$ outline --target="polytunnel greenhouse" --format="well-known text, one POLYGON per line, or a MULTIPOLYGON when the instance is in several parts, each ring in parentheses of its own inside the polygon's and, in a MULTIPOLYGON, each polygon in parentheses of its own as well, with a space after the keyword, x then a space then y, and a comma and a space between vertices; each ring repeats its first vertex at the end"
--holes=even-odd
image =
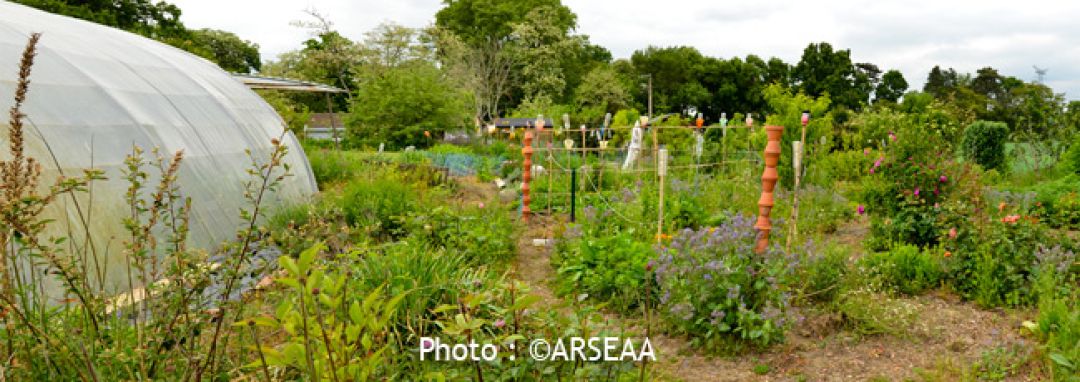
MULTIPOLYGON (((50 14, 0 0, 0 107, 4 112, 0 128, 0 160, 9 160, 7 110, 12 107, 20 56, 31 33, 41 33, 27 101, 23 106, 27 154, 43 164, 42 187, 48 187, 59 175, 80 175, 85 168, 103 169, 107 180, 93 182, 88 192, 67 196, 45 211, 45 218, 52 219, 47 236, 68 238, 72 253, 95 253, 105 272, 106 285, 119 289, 125 262, 123 257, 124 219, 131 212, 124 199, 128 184, 123 178, 124 159, 138 146, 148 158, 155 147, 166 156, 183 149, 184 155, 177 182, 183 195, 192 199, 189 245, 210 250, 235 236, 240 223, 239 211, 245 204, 244 192, 252 162, 247 150, 257 159, 269 158, 272 139, 281 135, 285 124, 272 108, 256 94, 214 64, 189 53, 137 35, 80 20, 50 14)), ((288 133, 283 143, 290 150, 285 159, 294 175, 285 179, 268 204, 272 206, 299 201, 316 192, 316 185, 298 139, 288 133)), ((148 187, 155 187, 157 171, 152 171, 148 187)))

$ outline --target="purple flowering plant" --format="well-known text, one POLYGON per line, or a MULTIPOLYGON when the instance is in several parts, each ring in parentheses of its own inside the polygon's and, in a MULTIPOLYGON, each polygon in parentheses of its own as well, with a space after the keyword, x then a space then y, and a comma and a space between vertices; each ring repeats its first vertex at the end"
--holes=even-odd
MULTIPOLYGON (((727 222, 717 227, 683 230, 673 237, 669 245, 658 246, 654 271, 656 283, 659 287, 659 313, 672 331, 691 336, 693 344, 712 350, 719 350, 725 346, 746 344, 762 347, 781 342, 790 322, 788 316, 789 298, 785 283, 797 263, 775 244, 761 255, 752 252, 757 232, 752 226, 752 218, 742 215, 736 215, 727 222)), ((774 238, 773 244, 783 240, 774 238)))

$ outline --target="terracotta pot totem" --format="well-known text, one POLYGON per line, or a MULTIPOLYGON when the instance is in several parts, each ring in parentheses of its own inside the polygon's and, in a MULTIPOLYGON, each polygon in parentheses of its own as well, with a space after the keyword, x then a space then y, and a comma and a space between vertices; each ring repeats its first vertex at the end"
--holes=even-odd
POLYGON ((759 207, 759 216, 754 226, 759 232, 754 251, 759 254, 764 252, 768 245, 768 240, 772 227, 770 219, 771 210, 774 205, 774 189, 779 178, 777 168, 778 163, 781 152, 780 142, 784 128, 780 126, 766 126, 767 144, 764 151, 765 167, 762 177, 762 193, 758 203, 759 207))
POLYGON ((529 183, 531 180, 531 173, 533 149, 532 144, 532 131, 526 131, 524 135, 522 151, 524 158, 523 162, 522 183, 522 217, 524 221, 528 221, 531 213, 530 204, 531 200, 529 183))

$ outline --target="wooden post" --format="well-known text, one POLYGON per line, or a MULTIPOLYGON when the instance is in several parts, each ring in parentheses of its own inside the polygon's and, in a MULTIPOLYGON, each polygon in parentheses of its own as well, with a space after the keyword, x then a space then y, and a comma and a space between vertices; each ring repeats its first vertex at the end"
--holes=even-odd
POLYGON ((793 162, 794 176, 793 203, 791 231, 787 239, 786 248, 790 250, 791 244, 797 235, 798 209, 799 205, 798 200, 798 196, 800 189, 802 174, 802 166, 803 152, 806 140, 807 127, 810 115, 809 111, 804 111, 801 116, 800 120, 801 126, 801 140, 797 142, 793 142, 793 162))
POLYGON ((332 139, 334 142, 335 152, 340 151, 340 146, 338 134, 336 125, 334 121, 334 117, 335 115, 333 111, 332 100, 330 93, 325 93, 328 109, 329 118, 331 126, 332 135, 332 139))
MULTIPOLYGON (((749 155, 752 150, 751 139, 752 141, 753 125, 753 119, 751 113, 747 112, 745 120, 747 135, 747 146, 746 155, 749 155)), ((752 166, 748 166, 748 179, 752 174, 752 166)))
POLYGON ((586 146, 587 148, 586 139, 586 125, 582 124, 580 127, 581 135, 581 148, 580 148, 582 153, 583 165, 587 163, 584 162, 587 160, 587 153, 586 146))
MULTIPOLYGON (((523 142, 522 153, 524 157, 523 163, 522 184, 522 215, 523 221, 528 222, 531 213, 530 204, 531 199, 530 194, 530 188, 529 183, 531 179, 531 173, 533 149, 532 144, 533 132, 527 129, 524 133, 523 142)), ((542 117, 538 119, 536 124, 538 131, 544 126, 542 117)))
POLYGON ((789 250, 794 239, 797 234, 798 210, 799 205, 798 194, 800 186, 801 175, 800 174, 801 169, 802 151, 803 146, 801 141, 792 141, 793 161, 793 167, 795 174, 795 178, 794 189, 792 195, 793 200, 792 204, 793 208, 792 213, 792 222, 790 232, 787 239, 786 248, 789 250))
POLYGON ((656 237, 658 242, 662 241, 664 216, 664 209, 665 181, 667 170, 668 154, 667 149, 659 149, 657 161, 658 164, 657 171, 659 179, 659 193, 658 216, 657 233, 656 237))
POLYGON ((547 161, 548 165, 547 170, 548 176, 547 199, 547 213, 549 217, 552 215, 552 201, 551 197, 553 182, 553 176, 554 168, 553 163, 552 146, 552 142, 554 138, 553 133, 551 139, 547 143, 547 161))
POLYGON ((726 152, 727 140, 726 142, 727 125, 728 121, 726 117, 726 112, 722 112, 719 122, 721 126, 721 151, 722 159, 721 157, 722 166, 721 168, 725 170, 725 174, 727 167, 726 152))
POLYGON ((607 141, 602 139, 599 143, 599 166, 596 187, 597 192, 602 192, 603 188, 603 173, 606 166, 606 157, 605 153, 607 148, 607 141))
POLYGON ((571 170, 570 195, 570 222, 576 222, 576 200, 577 178, 577 167, 572 167, 571 170))
POLYGON ((611 113, 606 113, 600 132, 598 146, 599 144, 599 163, 600 167, 598 173, 598 180, 596 186, 597 192, 602 191, 603 174, 604 168, 606 166, 605 159, 605 155, 607 148, 608 141, 606 136, 609 125, 610 127, 611 113))
POLYGON ((765 126, 768 136, 768 142, 764 151, 765 167, 762 177, 762 192, 759 202, 759 216, 754 227, 760 232, 754 249, 756 253, 761 254, 767 249, 769 236, 772 227, 770 219, 771 210, 774 205, 774 198, 773 193, 777 182, 779 178, 776 166, 777 166, 781 152, 780 141, 784 128, 780 126, 765 126))

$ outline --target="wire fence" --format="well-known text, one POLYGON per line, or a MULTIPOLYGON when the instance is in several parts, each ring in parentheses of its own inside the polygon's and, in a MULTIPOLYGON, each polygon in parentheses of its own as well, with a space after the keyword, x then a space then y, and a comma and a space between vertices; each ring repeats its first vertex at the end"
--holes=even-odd
MULTIPOLYGON (((568 213, 572 219, 577 215, 571 205, 590 205, 633 226, 647 226, 651 218, 626 216, 616 207, 621 201, 618 194, 627 184, 658 183, 662 171, 666 182, 679 182, 697 187, 702 178, 714 176, 751 176, 763 166, 762 154, 754 149, 747 132, 738 136, 726 134, 705 138, 707 130, 721 127, 688 128, 659 126, 642 135, 648 137, 649 142, 633 149, 628 142, 616 148, 594 136, 572 133, 611 130, 616 128, 563 130, 563 142, 549 128, 533 140, 531 199, 530 209, 535 213, 568 213), (663 129, 679 129, 693 133, 689 136, 666 137, 663 129), (667 155, 665 166, 659 166, 661 152, 667 155), (593 139, 585 140, 586 146, 579 146, 582 136, 593 139), (584 201, 586 203, 572 203, 572 199, 584 201), (670 138, 672 144, 664 144, 670 138)), ((666 186, 659 183, 658 187, 649 188, 649 193, 666 186)))

